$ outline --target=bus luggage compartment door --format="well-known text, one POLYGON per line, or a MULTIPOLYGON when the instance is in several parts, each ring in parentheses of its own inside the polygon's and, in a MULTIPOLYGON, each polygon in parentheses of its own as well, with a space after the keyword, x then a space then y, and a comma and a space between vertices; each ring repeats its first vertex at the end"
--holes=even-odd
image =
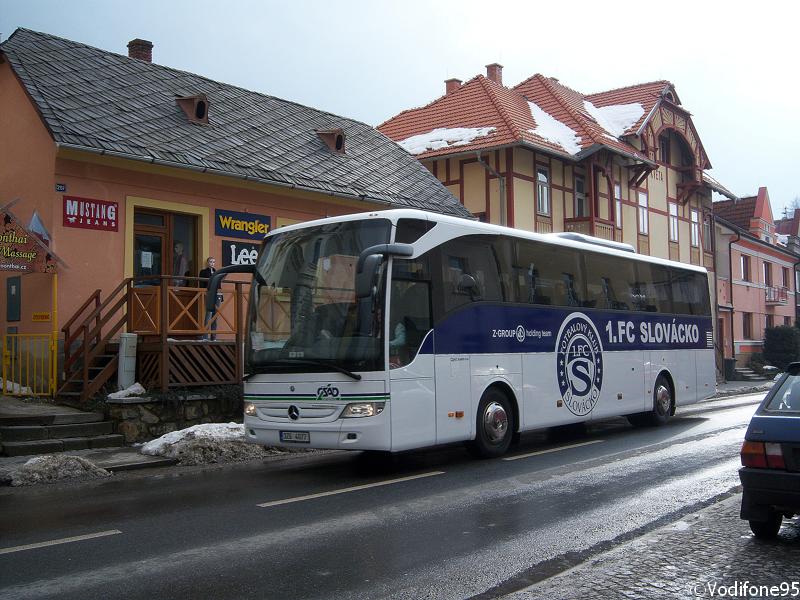
POLYGON ((436 357, 435 369, 436 373, 436 444, 469 439, 473 428, 475 417, 471 402, 471 385, 470 358, 466 355, 445 355, 436 357))

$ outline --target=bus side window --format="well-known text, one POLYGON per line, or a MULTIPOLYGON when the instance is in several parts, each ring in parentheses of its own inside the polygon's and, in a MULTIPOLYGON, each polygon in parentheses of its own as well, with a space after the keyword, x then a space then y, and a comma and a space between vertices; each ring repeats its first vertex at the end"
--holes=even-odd
POLYGON ((639 281, 633 285, 635 290, 633 294, 636 298, 634 309, 639 311, 673 313, 670 275, 669 270, 666 266, 649 263, 639 263, 635 266, 639 281))
POLYGON ((672 288, 674 312, 679 314, 694 315, 702 315, 707 314, 708 300, 707 282, 705 277, 699 273, 670 269, 672 277, 672 288))
POLYGON ((629 310, 631 282, 635 279, 631 263, 617 257, 596 253, 586 253, 585 258, 585 273, 587 288, 587 302, 592 303, 594 307, 602 309, 629 310))
POLYGON ((503 297, 497 263, 493 249, 484 236, 468 236, 450 241, 443 245, 442 252, 444 263, 444 310, 448 312, 471 302, 486 301, 502 301, 503 297), (474 285, 468 286, 473 281, 474 285))

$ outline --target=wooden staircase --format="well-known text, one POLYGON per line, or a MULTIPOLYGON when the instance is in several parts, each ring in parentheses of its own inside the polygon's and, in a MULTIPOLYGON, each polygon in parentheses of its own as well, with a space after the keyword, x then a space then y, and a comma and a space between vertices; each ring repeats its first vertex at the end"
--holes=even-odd
POLYGON ((102 302, 100 289, 95 290, 62 329, 64 336, 64 350, 63 381, 56 394, 63 400, 79 405, 91 398, 113 377, 117 370, 119 354, 119 344, 115 339, 129 320, 128 300, 132 286, 133 278, 127 278, 102 302))

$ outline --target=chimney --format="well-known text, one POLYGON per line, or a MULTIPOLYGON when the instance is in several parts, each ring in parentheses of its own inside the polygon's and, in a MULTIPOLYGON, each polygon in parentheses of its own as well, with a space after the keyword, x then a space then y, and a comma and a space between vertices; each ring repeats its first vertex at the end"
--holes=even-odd
POLYGON ((486 66, 487 72, 487 78, 492 81, 502 86, 502 72, 503 66, 497 63, 493 63, 486 66))
POLYGON ((128 56, 130 57, 148 62, 152 62, 152 53, 153 43, 149 41, 137 38, 128 43, 128 56))
POLYGON ((462 81, 456 78, 452 78, 445 81, 446 87, 446 96, 457 90, 461 87, 462 81))

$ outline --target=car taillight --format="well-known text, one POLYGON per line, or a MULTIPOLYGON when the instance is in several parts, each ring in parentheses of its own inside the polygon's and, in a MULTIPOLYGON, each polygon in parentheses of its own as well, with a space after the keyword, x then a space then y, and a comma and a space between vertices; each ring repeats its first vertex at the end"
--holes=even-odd
POLYGON ((741 464, 746 467, 761 468, 767 468, 767 462, 764 442, 757 442, 745 441, 740 451, 741 464))
POLYGON ((782 452, 781 444, 777 443, 766 443, 765 445, 767 462, 768 468, 779 469, 784 469, 786 468, 782 452))

